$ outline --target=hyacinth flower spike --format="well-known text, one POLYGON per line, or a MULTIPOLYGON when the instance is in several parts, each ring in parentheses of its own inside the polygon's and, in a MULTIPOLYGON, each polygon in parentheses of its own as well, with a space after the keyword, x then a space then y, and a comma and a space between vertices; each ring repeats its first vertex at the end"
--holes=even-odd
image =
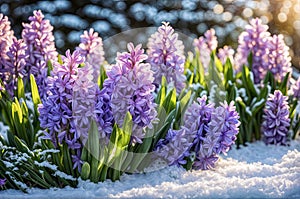
POLYGON ((100 73, 100 66, 103 64, 104 60, 104 53, 102 40, 99 36, 97 32, 94 32, 94 29, 90 29, 89 31, 84 31, 83 35, 80 36, 81 40, 81 42, 77 48, 81 53, 84 58, 85 56, 86 61, 85 62, 91 65, 93 70, 94 70, 93 77, 94 75, 94 81, 97 81, 100 73))
POLYGON ((289 129, 290 125, 289 110, 289 106, 287 100, 288 98, 282 94, 280 90, 276 90, 275 89, 274 94, 269 94, 265 107, 263 117, 262 131, 264 136, 264 140, 266 144, 285 145, 287 145, 289 140, 289 129))
POLYGON ((185 60, 184 51, 184 46, 182 41, 178 39, 178 34, 174 33, 174 29, 167 22, 163 22, 161 27, 159 27, 157 32, 156 32, 149 38, 147 46, 148 48, 147 52, 148 56, 148 60, 147 61, 151 64, 151 68, 154 72, 154 84, 158 87, 161 82, 162 76, 166 77, 168 83, 173 85, 176 89, 177 93, 180 93, 185 86, 185 82, 186 78, 183 73, 184 71, 184 64, 185 60))
POLYGON ((24 28, 22 32, 22 37, 27 47, 26 50, 26 54, 30 57, 26 62, 26 67, 25 65, 26 71, 35 76, 41 98, 44 99, 47 93, 47 81, 48 67, 47 65, 49 61, 54 65, 57 61, 58 54, 56 51, 53 33, 53 26, 51 25, 49 20, 45 20, 43 14, 40 10, 36 10, 33 12, 33 16, 29 17, 30 23, 23 23, 24 28))
POLYGON ((144 52, 140 45, 135 46, 131 43, 127 44, 128 52, 118 53, 116 60, 116 64, 112 66, 111 70, 106 73, 108 77, 104 82, 102 91, 111 96, 111 108, 115 122, 120 126, 122 125, 125 114, 129 111, 132 117, 134 123, 133 128, 132 143, 142 143, 142 139, 144 135, 143 127, 147 127, 152 128, 152 123, 157 114, 155 109, 156 105, 152 94, 155 88, 153 84, 154 79, 153 72, 149 63, 142 63, 149 57, 144 52))

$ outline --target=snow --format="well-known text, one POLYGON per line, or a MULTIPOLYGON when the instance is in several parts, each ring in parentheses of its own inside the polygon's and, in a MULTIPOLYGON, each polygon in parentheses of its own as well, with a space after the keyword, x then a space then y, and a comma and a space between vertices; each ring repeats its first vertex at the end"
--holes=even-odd
MULTIPOLYGON (((127 175, 123 175, 120 181, 114 182, 108 180, 103 183, 97 184, 80 180, 78 188, 67 187, 63 189, 53 188, 48 190, 44 190, 33 188, 28 190, 29 194, 14 190, 0 191, 0 198, 22 198, 26 197, 35 198, 134 198, 226 198, 272 198, 276 197, 285 198, 300 198, 300 139, 291 142, 289 147, 281 146, 266 145, 260 141, 251 144, 238 150, 234 148, 228 152, 228 156, 222 156, 214 170, 210 171, 185 171, 184 169, 176 167, 167 167, 142 174, 127 175)), ((156 164, 151 167, 156 169, 156 164)))

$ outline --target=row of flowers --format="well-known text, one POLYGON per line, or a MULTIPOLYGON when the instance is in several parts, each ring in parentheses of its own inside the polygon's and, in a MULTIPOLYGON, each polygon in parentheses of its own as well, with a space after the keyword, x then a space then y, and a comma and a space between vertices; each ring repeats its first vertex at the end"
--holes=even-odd
POLYGON ((149 38, 146 51, 139 45, 128 43, 126 52, 118 53, 114 63, 108 67, 105 61, 102 40, 94 30, 84 31, 81 42, 73 52, 68 49, 64 55, 59 55, 55 48, 51 23, 43 17, 42 11, 34 11, 34 15, 23 25, 22 38, 18 40, 14 35, 7 18, 0 13, 0 79, 0 121, 9 127, 6 136, 0 135, 0 185, 2 189, 11 188, 24 190, 31 186, 43 188, 70 186, 76 186, 79 178, 96 182, 108 179, 115 181, 124 173, 142 172, 154 161, 162 162, 166 165, 176 165, 189 169, 198 169, 205 170, 214 168, 221 154, 226 154, 235 143, 238 147, 252 141, 262 139, 268 144, 288 145, 290 140, 296 137, 300 128, 300 79, 292 71, 289 48, 285 45, 283 35, 271 36, 266 25, 262 24, 261 19, 252 19, 246 29, 239 37, 237 53, 229 46, 217 49, 218 42, 213 29, 207 31, 204 35, 194 40, 195 53, 190 52, 185 56, 184 45, 168 22, 163 22, 156 32, 149 38))

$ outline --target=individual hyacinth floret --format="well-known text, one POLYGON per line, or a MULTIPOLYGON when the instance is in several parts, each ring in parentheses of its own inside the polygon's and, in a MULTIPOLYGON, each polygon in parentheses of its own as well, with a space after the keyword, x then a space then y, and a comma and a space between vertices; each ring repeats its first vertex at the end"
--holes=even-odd
POLYGON ((93 75, 94 77, 94 81, 97 81, 100 73, 100 66, 103 64, 104 60, 104 54, 103 45, 101 37, 99 37, 97 32, 96 31, 95 33, 93 29, 88 30, 90 31, 84 31, 83 35, 79 36, 81 37, 81 43, 80 43, 78 48, 77 48, 86 59, 86 62, 89 63, 94 71, 93 75))
POLYGON ((6 179, 5 178, 1 179, 0 177, 0 187, 4 186, 6 183, 6 179))
POLYGON ((204 36, 198 37, 200 38, 194 40, 193 44, 195 48, 196 51, 198 51, 200 58, 200 60, 205 70, 205 72, 207 72, 210 60, 210 56, 212 52, 212 51, 216 50, 216 49, 218 45, 217 37, 215 35, 215 30, 213 29, 208 29, 204 34, 204 36))
POLYGON ((35 75, 40 95, 43 99, 46 95, 47 90, 47 70, 48 72, 47 64, 49 60, 53 64, 57 63, 57 58, 58 54, 55 47, 54 38, 52 31, 53 31, 53 27, 48 20, 44 20, 44 16, 40 10, 36 11, 36 9, 33 13, 34 15, 29 18, 30 23, 23 23, 24 28, 22 32, 22 37, 27 46, 26 53, 30 56, 26 63, 26 70, 31 74, 35 75))
POLYGON ((268 65, 265 59, 267 55, 266 51, 267 47, 266 41, 267 42, 271 34, 267 31, 269 26, 263 24, 260 18, 256 18, 251 20, 250 21, 250 25, 246 25, 246 29, 239 37, 238 42, 239 44, 237 49, 237 53, 235 59, 235 63, 238 65, 239 71, 244 64, 248 64, 247 60, 250 53, 252 53, 253 58, 252 59, 252 70, 254 75, 254 79, 255 83, 259 83, 265 76, 267 72, 268 65))
POLYGON ((169 84, 173 84, 176 89, 177 93, 180 93, 185 86, 184 81, 185 83, 186 78, 183 73, 184 71, 185 56, 184 55, 184 46, 181 40, 178 39, 178 34, 174 33, 174 29, 167 22, 163 22, 162 25, 158 29, 158 31, 151 35, 148 41, 147 47, 148 47, 147 53, 149 57, 148 58, 148 62, 149 62, 154 73, 155 80, 153 81, 157 87, 161 82, 162 76, 165 76, 169 84))
POLYGON ((116 60, 116 64, 112 66, 111 70, 106 73, 108 77, 104 82, 103 92, 105 92, 111 96, 111 106, 115 122, 121 126, 124 118, 127 111, 129 111, 132 116, 134 123, 132 141, 141 143, 144 134, 143 129, 144 127, 148 127, 152 128, 152 123, 156 116, 155 104, 154 102, 153 94, 155 87, 153 84, 154 79, 150 64, 149 63, 141 63, 147 59, 147 55, 145 55, 141 45, 135 47, 131 42, 127 46, 129 52, 118 53, 116 60))
POLYGON ((293 84, 292 89, 293 94, 296 99, 299 100, 300 100, 300 78, 298 77, 297 81, 293 84))
POLYGON ((264 140, 266 144, 285 145, 289 144, 288 143, 289 130, 290 124, 289 111, 288 98, 282 94, 280 90, 276 90, 275 89, 274 94, 269 94, 265 107, 263 117, 262 129, 264 136, 264 140))
POLYGON ((292 71, 291 62, 291 58, 289 54, 289 47, 285 44, 283 35, 275 35, 272 37, 270 37, 267 43, 268 51, 268 60, 267 58, 268 65, 267 63, 268 67, 267 69, 274 75, 275 80, 279 81, 279 82, 283 81, 283 80, 287 73, 292 71))

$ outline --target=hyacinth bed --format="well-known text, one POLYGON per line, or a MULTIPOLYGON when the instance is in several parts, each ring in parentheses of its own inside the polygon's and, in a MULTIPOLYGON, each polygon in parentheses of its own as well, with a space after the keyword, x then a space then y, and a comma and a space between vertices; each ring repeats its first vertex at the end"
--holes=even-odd
MULTIPOLYGON (((0 190, 19 189, 26 193, 37 189, 48 189, 70 187, 92 186, 89 182, 104 182, 103 186, 107 187, 109 183, 120 183, 124 177, 128 185, 135 178, 154 179, 161 171, 164 177, 168 173, 183 180, 185 175, 190 175, 191 179, 220 172, 230 173, 227 169, 245 165, 241 158, 235 161, 226 156, 238 157, 239 151, 244 156, 248 145, 257 147, 268 152, 272 150, 287 151, 287 156, 274 156, 275 160, 255 167, 267 168, 269 163, 278 166, 280 171, 285 170, 273 162, 285 163, 299 171, 299 165, 293 165, 289 159, 299 160, 300 101, 300 83, 299 72, 291 66, 291 59, 288 48, 282 35, 270 35, 268 28, 259 18, 251 19, 239 37, 237 50, 227 46, 219 47, 217 38, 213 29, 208 30, 205 34, 194 40, 194 52, 185 52, 184 43, 168 22, 164 22, 148 40, 147 46, 129 42, 126 51, 116 53, 114 64, 107 63, 101 37, 92 29, 86 31, 80 36, 81 42, 76 49, 69 49, 63 54, 58 53, 54 43, 53 28, 39 9, 23 25, 22 37, 18 39, 14 35, 7 17, 0 13, 0 80, 0 125, 0 190), (158 170, 153 174, 143 174, 152 169, 158 170)), ((263 196, 299 196, 299 192, 291 191, 286 195, 283 188, 278 191, 263 196)), ((221 196, 223 192, 213 192, 198 194, 183 192, 188 196, 221 196)), ((287 189, 299 186, 299 181, 291 184, 287 189)), ((295 173, 291 174, 293 178, 299 179, 299 174, 295 173)), ((241 182, 242 186, 246 187, 246 180, 241 182)), ((139 193, 131 196, 142 197, 139 193)), ((155 196, 145 192, 148 197, 155 196)), ((251 163, 251 159, 247 159, 246 163, 251 163)), ((254 172, 253 168, 249 167, 250 172, 254 172)), ((150 186, 158 186, 155 182, 150 186)), ((131 197, 125 193, 123 197, 131 197)))

